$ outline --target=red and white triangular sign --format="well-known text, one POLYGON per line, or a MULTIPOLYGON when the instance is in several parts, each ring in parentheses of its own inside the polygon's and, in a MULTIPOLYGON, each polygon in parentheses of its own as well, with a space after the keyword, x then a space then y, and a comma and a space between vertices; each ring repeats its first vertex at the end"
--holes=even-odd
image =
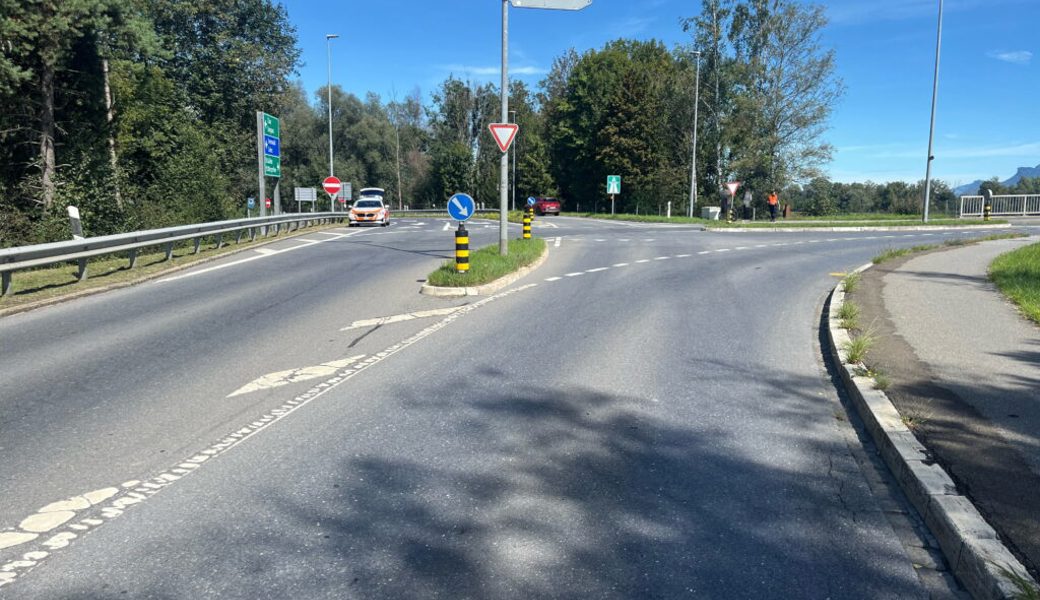
POLYGON ((731 196, 735 196, 737 190, 741 184, 741 182, 735 181, 733 182, 727 182, 726 185, 729 190, 731 196))
POLYGON ((518 131, 519 125, 512 123, 490 123, 489 128, 502 153, 507 152, 518 131))

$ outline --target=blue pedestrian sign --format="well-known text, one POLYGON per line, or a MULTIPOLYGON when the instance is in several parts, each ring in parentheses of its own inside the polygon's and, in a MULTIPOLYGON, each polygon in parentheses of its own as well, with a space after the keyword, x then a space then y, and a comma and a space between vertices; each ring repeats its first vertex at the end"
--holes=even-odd
POLYGON ((251 210, 251 209, 255 208, 255 199, 254 197, 251 197, 247 198, 247 208, 251 210))
POLYGON ((527 205, 530 206, 534 206, 535 202, 536 204, 536 199, 533 197, 529 197, 527 200, 527 205))
POLYGON ((475 202, 472 197, 464 193, 457 193, 449 199, 447 206, 449 214, 452 218, 458 221, 466 221, 472 216, 475 210, 475 202))

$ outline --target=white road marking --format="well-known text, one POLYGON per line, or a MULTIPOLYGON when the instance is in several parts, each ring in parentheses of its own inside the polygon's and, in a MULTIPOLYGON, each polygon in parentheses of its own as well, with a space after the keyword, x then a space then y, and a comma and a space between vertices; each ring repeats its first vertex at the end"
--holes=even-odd
POLYGON ((676 255, 676 258, 684 258, 692 256, 689 254, 678 254, 680 255, 676 255))
POLYGON ((544 281, 548 282, 552 282, 557 281, 563 279, 560 277, 548 277, 550 278, 545 278, 544 281))
POLYGON ((643 259, 635 261, 636 264, 642 264, 650 262, 650 259, 643 259))
POLYGON ((596 239, 593 241, 598 242, 605 242, 609 240, 604 239, 596 239))
POLYGON ((380 325, 407 321, 417 319, 448 315, 461 310, 464 306, 428 310, 376 318, 356 321, 350 325, 340 329, 340 331, 345 331, 353 329, 380 325))
MULTIPOLYGON (((122 515, 125 509, 143 501, 198 469, 203 463, 232 449, 364 371, 446 327, 463 315, 488 303, 537 286, 533 283, 505 291, 474 303, 417 333, 350 367, 272 410, 249 424, 229 434, 213 445, 144 482, 138 481, 125 482, 114 498, 104 506, 92 506, 101 512, 66 526, 72 531, 61 531, 40 543, 35 549, 24 555, 29 560, 16 560, 0 565, 0 587, 12 583, 20 573, 36 565, 50 553, 40 550, 40 546, 53 550, 65 547, 78 537, 77 531, 82 531, 82 526, 96 527, 122 515)), ((0 535, 0 543, 15 545, 26 543, 5 532, 0 535)), ((84 496, 96 495, 101 503, 110 498, 107 488, 84 496)), ((31 534, 34 540, 39 539, 38 534, 31 534)))
POLYGON ((667 260, 671 258, 670 256, 658 256, 660 257, 655 257, 654 260, 657 261, 667 260))
POLYGON ((701 251, 696 254, 700 255, 704 255, 709 254, 712 252, 710 251, 701 251))
POLYGON ((735 250, 744 250, 749 249, 749 247, 736 247, 735 250))
POLYGON ((314 245, 336 240, 355 235, 360 232, 348 232, 350 233, 337 234, 329 239, 302 244, 283 249, 275 250, 260 248, 256 249, 259 254, 238 260, 210 267, 192 271, 182 274, 156 280, 155 283, 164 283, 196 276, 242 264, 275 255, 310 247, 314 245))
POLYGON ((613 265, 611 267, 618 268, 629 266, 629 263, 617 263, 613 265))
POLYGON ((623 238, 618 240, 621 242, 627 242, 632 241, 628 238, 623 238))
POLYGON ((561 246, 562 238, 562 237, 557 236, 554 243, 554 247, 558 248, 561 246))
POLYGON ((723 252, 727 252, 731 251, 731 249, 725 248, 723 249, 718 249, 714 251, 719 253, 723 252))
POLYGON ((272 373, 262 376, 236 390, 226 397, 229 398, 257 391, 279 387, 293 383, 331 376, 341 369, 353 364, 366 355, 358 355, 344 359, 323 363, 319 365, 294 369, 272 373))
POLYGON ((595 268, 586 270, 585 272, 588 273, 594 273, 608 270, 610 268, 606 267, 598 267, 600 268, 595 268))
POLYGON ((572 272, 574 273, 569 273, 564 276, 568 277, 574 277, 579 276, 585 274, 582 272, 572 272))
POLYGON ((450 222, 445 222, 444 227, 443 225, 442 231, 447 231, 451 230, 452 227, 450 222))

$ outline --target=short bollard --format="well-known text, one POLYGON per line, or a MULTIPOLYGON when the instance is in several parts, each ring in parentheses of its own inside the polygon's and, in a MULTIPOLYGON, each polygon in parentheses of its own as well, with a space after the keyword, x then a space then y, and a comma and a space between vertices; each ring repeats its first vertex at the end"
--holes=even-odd
POLYGON ((468 231, 464 228, 464 224, 460 222, 458 230, 455 233, 455 255, 456 269, 458 273, 466 273, 469 269, 469 246, 468 231))
POLYGON ((984 205, 983 216, 984 221, 989 221, 991 217, 991 213, 992 209, 991 205, 987 203, 984 205))
POLYGON ((527 240, 531 239, 531 215, 525 212, 523 219, 523 234, 522 239, 527 240))

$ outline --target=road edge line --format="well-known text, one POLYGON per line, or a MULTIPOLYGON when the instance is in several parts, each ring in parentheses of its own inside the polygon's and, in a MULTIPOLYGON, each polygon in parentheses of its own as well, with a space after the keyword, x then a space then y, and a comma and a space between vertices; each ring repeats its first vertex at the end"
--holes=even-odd
MULTIPOLYGON (((1013 600, 1018 592, 1015 586, 1002 572, 1002 568, 1017 574, 1037 586, 1025 568, 1000 540, 999 535, 982 516, 969 498, 957 492, 955 485, 944 469, 930 458, 926 449, 903 422, 900 415, 885 393, 872 387, 870 378, 856 375, 851 369, 859 365, 846 363, 839 350, 850 338, 848 332, 841 328, 837 315, 845 300, 844 284, 840 282, 831 292, 824 307, 827 319, 829 351, 847 392, 875 443, 884 461, 897 480, 901 489, 922 517, 926 525, 936 538, 953 574, 976 599, 1013 600)), ((869 263, 853 271, 859 274, 874 265, 869 263)))

